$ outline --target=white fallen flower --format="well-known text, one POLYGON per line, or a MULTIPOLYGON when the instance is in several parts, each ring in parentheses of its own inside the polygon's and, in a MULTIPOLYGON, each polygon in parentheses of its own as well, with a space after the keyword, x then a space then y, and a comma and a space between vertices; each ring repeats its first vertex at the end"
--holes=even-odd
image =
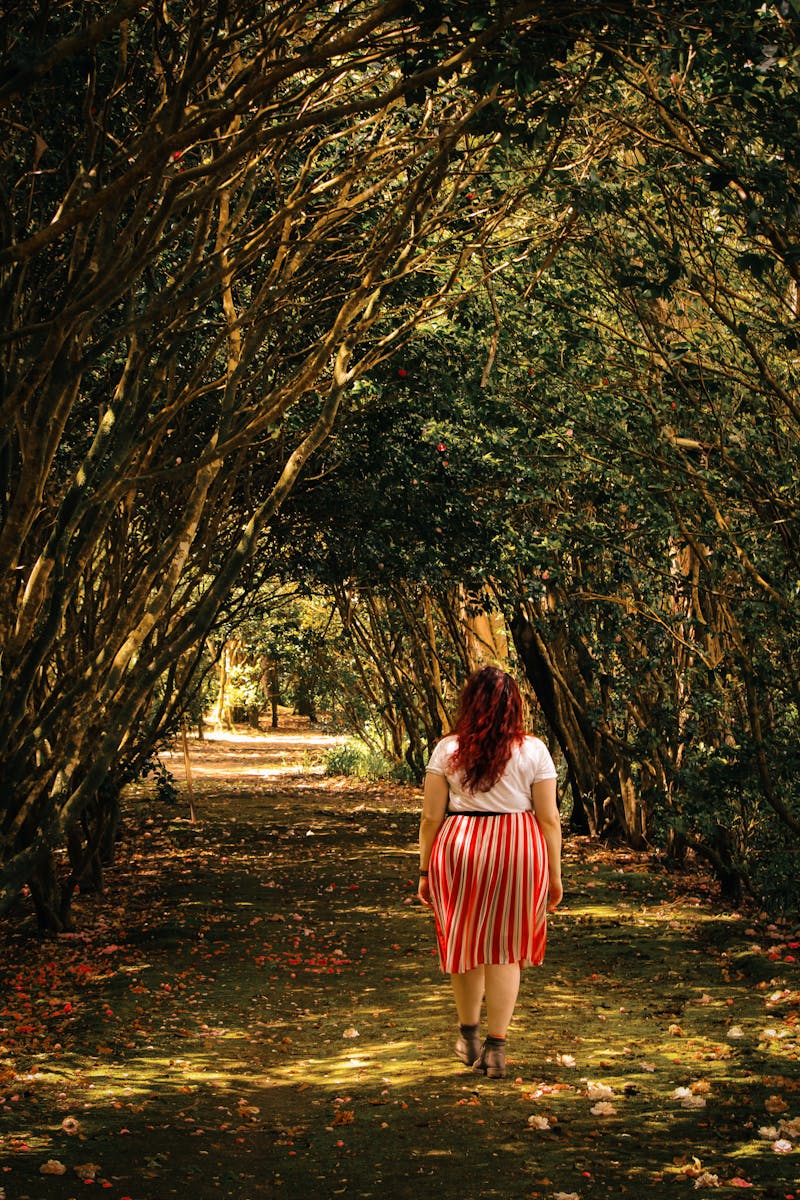
POLYGON ((744 1037, 744 1033, 741 1027, 737 1025, 734 1025, 729 1028, 727 1032, 727 1037, 730 1039, 739 1039, 744 1037))
POLYGON ((573 1055, 567 1054, 557 1054, 556 1060, 559 1065, 569 1068, 574 1068, 576 1065, 576 1061, 573 1055))
POLYGON ((680 1086, 674 1089, 671 1095, 672 1099, 682 1100, 692 1094, 689 1088, 680 1086))
POLYGON ((800 1116, 789 1120, 781 1119, 779 1123, 779 1127, 780 1131, 790 1138, 795 1139, 800 1139, 800 1116))
POLYGON ((721 1186, 719 1177, 715 1174, 710 1172, 704 1172, 695 1178, 694 1185, 695 1189, 710 1187, 719 1187, 721 1186))
POLYGON ((758 1133, 760 1137, 766 1140, 773 1140, 777 1138, 779 1134, 779 1130, 773 1126, 764 1126, 758 1128, 758 1133))
POLYGON ((698 1109, 705 1108, 707 1103, 705 1097, 692 1093, 690 1090, 687 1095, 680 1097, 680 1103, 681 1107, 687 1109, 698 1109))
POLYGON ((67 1170, 66 1166, 58 1160, 51 1159, 42 1164, 39 1169, 40 1173, 44 1175, 64 1175, 67 1170))
POLYGON ((343 1031, 343 1037, 351 1039, 356 1038, 360 1036, 359 1032, 355 1028, 351 1027, 343 1031))
POLYGON ((74 1116, 69 1116, 64 1118, 61 1124, 62 1130, 69 1135, 75 1135, 79 1133, 81 1128, 80 1123, 74 1116))
POLYGON ((550 1123, 548 1118, 540 1115, 535 1114, 528 1117, 528 1126, 533 1129, 540 1130, 548 1130, 551 1128, 550 1123))
POLYGON ((244 1118, 248 1117, 255 1119, 260 1113, 260 1108, 256 1106, 247 1105, 243 1100, 239 1100, 237 1108, 237 1116, 244 1118))
POLYGON ((793 1147, 791 1142, 784 1138, 780 1138, 772 1143, 771 1149, 776 1153, 779 1153, 783 1154, 792 1152, 793 1147))
POLYGON ((579 1194, 575 1192, 568 1193, 559 1191, 553 1194, 553 1200, 580 1200, 579 1194))
POLYGON ((614 1105, 606 1101, 600 1101, 593 1106, 590 1110, 591 1113, 596 1116, 606 1116, 615 1115, 617 1111, 614 1105))
POLYGON ((587 1081, 587 1097, 592 1100, 610 1099, 614 1097, 614 1090, 608 1085, 591 1081, 587 1081))
POLYGON ((76 1175, 85 1182, 89 1180, 94 1181, 101 1170, 100 1164, 88 1162, 87 1163, 76 1165, 73 1169, 76 1175))

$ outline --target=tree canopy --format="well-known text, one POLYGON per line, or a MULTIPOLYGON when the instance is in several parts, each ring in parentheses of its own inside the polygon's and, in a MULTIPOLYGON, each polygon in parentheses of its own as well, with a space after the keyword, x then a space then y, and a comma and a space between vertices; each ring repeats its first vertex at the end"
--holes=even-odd
POLYGON ((516 6, 410 3, 159 5, 25 6, 5 18, 0 112, 5 131, 0 198, 3 398, 0 455, 2 858, 0 910, 28 883, 44 924, 64 925, 71 893, 100 842, 114 798, 188 706, 218 632, 235 624, 273 577, 329 590, 370 710, 387 716, 394 752, 420 770, 472 654, 463 616, 481 611, 501 614, 566 768, 576 819, 595 832, 693 847, 711 860, 730 890, 791 891, 799 826, 795 745, 798 709, 797 284, 798 263, 797 12, 794 5, 524 2, 516 6), (59 880, 55 855, 68 840, 72 866, 59 880), (777 884, 766 877, 778 845, 777 884))

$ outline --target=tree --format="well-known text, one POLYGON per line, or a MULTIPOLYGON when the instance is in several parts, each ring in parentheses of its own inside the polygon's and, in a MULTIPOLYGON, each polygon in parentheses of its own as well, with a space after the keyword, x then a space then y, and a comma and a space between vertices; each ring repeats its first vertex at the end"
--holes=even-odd
POLYGON ((180 10, 129 2, 89 13, 33 8, 6 30, 6 81, 0 93, 8 147, 4 164, 2 278, 4 396, 2 410, 2 686, 0 720, 4 779, 0 908, 7 908, 27 879, 43 923, 56 928, 68 920, 52 856, 101 788, 113 765, 132 757, 157 682, 201 642, 306 462, 329 434, 347 389, 444 299, 458 273, 459 257, 492 226, 493 212, 479 212, 453 236, 447 220, 497 135, 491 128, 471 131, 487 100, 469 85, 469 65, 497 35, 496 24, 463 39, 441 35, 399 3, 263 5, 243 1, 222 10, 192 3, 180 10), (425 278, 419 314, 374 337, 376 321, 397 283, 417 273, 425 278))
POLYGON ((789 480, 798 445, 796 335, 797 138, 783 114, 797 87, 796 20, 781 10, 765 8, 734 22, 724 42, 681 35, 666 63, 620 55, 616 83, 586 117, 594 136, 602 129, 607 148, 570 194, 576 215, 570 272, 562 259, 541 294, 540 319, 554 325, 551 357, 569 377, 563 393, 551 408, 570 477, 596 482, 589 510, 580 502, 560 511, 558 579, 551 593, 566 643, 581 660, 552 672, 556 692, 577 705, 626 784, 632 777, 645 792, 645 836, 665 824, 678 846, 687 843, 709 858, 732 896, 744 886, 784 902, 796 877, 798 814, 794 741, 789 731, 797 711, 797 510, 789 480))
POLYGON ((186 698, 208 636, 308 460, 325 442, 354 383, 405 341, 414 327, 453 301, 457 280, 517 197, 500 196, 464 211, 464 198, 504 129, 528 127, 522 93, 553 88, 560 54, 599 17, 593 4, 522 4, 508 12, 465 1, 444 17, 438 5, 310 0, 266 6, 247 0, 217 8, 111 1, 91 8, 28 6, 4 26, 0 119, 4 121, 0 302, 4 316, 0 540, 2 570, 0 720, 2 775, 0 911, 30 882, 42 924, 56 928, 68 921, 68 894, 60 894, 53 856, 110 778, 127 776, 175 710, 161 684, 173 674, 186 698), (393 296, 416 277, 417 309, 392 312, 393 296))
MULTIPOLYGON (((434 579, 443 590, 483 580, 485 602, 505 612, 523 664, 565 759, 576 819, 591 832, 642 844, 662 838, 676 857, 689 845, 710 860, 731 897, 747 888, 785 903, 797 877, 798 800, 796 787, 798 514, 792 481, 797 457, 797 136, 789 114, 797 92, 797 21, 787 7, 707 6, 702 21, 650 31, 632 46, 605 39, 606 70, 588 76, 543 188, 532 190, 503 228, 516 256, 487 257, 480 291, 434 330, 419 330, 404 357, 415 392, 403 401, 394 382, 374 377, 376 432, 388 411, 400 433, 379 463, 367 436, 344 447, 341 479, 359 497, 353 525, 366 510, 377 514, 377 526, 342 534, 326 558, 357 580, 385 567, 395 587, 434 579), (350 449, 368 464, 362 481, 350 449)), ((491 168, 524 177, 526 149, 502 145, 491 168)))

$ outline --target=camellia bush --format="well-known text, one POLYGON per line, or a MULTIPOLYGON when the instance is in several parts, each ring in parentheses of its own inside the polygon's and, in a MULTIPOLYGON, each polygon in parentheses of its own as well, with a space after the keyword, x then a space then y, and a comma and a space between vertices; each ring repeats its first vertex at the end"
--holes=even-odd
MULTIPOLYGON (((404 618, 392 595, 421 586, 437 588, 455 620, 461 619, 460 588, 503 618, 565 769, 576 827, 638 846, 661 844, 677 862, 691 849, 709 862, 732 900, 748 891, 776 908, 797 904, 800 803, 797 787, 799 554, 796 467, 798 456, 798 137, 790 116, 798 88, 797 16, 791 6, 730 7, 724 29, 720 7, 710 5, 704 23, 650 30, 635 47, 605 46, 608 69, 590 75, 573 105, 568 137, 558 144, 547 180, 518 207, 503 230, 517 251, 514 263, 488 252, 479 269, 483 285, 449 316, 418 330, 402 358, 403 379, 373 376, 372 431, 341 443, 340 485, 359 497, 352 521, 334 527, 318 504, 316 530, 332 538, 324 565, 352 580, 383 578, 382 595, 398 625, 404 618), (377 432, 389 423, 399 436, 381 450, 377 432), (366 511, 376 516, 369 530, 358 523, 366 511)), ((526 147, 502 145, 480 187, 526 176, 526 147)), ((450 622, 437 610, 435 647, 448 645, 450 622)), ((409 745, 431 736, 416 714, 406 735, 409 745)))
MULTIPOLYGON (((190 699, 196 672, 208 669, 203 648, 241 578, 269 572, 255 555, 306 463, 329 436, 356 382, 406 341, 416 325, 457 301, 461 271, 494 236, 519 195, 511 192, 476 205, 467 200, 492 150, 514 124, 526 127, 528 100, 538 90, 545 104, 558 76, 557 62, 598 19, 594 4, 526 3, 511 8, 463 2, 446 15, 438 4, 386 1, 162 5, 138 0, 89 5, 7 7, 1 32, 0 304, 3 312, 0 466, 0 912, 28 885, 42 925, 57 930, 69 922, 69 897, 102 830, 105 794, 115 793, 190 699), (70 836, 71 868, 59 878, 56 858, 70 836), (394 299, 413 279, 414 311, 394 299)), ((546 170, 548 144, 564 135, 565 111, 543 129, 541 170, 546 170)))
POLYGON ((19 5, 2 26, 0 229, 3 382, 0 432, 0 913, 28 886, 42 927, 65 928, 72 892, 115 820, 115 797, 192 704, 218 646, 266 579, 323 581, 333 597, 363 705, 382 714, 388 745, 418 772, 475 648, 463 635, 464 620, 488 608, 503 616, 571 783, 575 816, 589 831, 705 853, 731 892, 767 889, 770 844, 779 848, 782 881, 795 878, 798 808, 793 731, 798 713, 797 362, 797 14, 791 3, 605 4, 531 0, 513 6, 405 0, 173 6, 111 1, 91 6, 19 5))

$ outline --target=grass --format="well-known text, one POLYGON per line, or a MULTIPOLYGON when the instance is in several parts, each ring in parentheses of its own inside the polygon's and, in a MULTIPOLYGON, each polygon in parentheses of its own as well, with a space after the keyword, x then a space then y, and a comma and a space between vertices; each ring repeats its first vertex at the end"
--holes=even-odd
POLYGON ((582 1199, 615 1195, 726 1193, 747 1187, 751 1196, 785 1198, 798 1192, 800 1133, 789 1122, 800 1118, 799 977, 790 928, 758 926, 751 916, 723 911, 704 879, 674 877, 648 856, 613 854, 585 840, 569 842, 566 851, 564 908, 552 919, 546 966, 526 972, 510 1044, 510 1076, 490 1082, 464 1069, 451 1054, 456 1031, 449 988, 437 969, 430 916, 414 903, 417 796, 411 789, 285 774, 277 781, 245 779, 203 789, 200 822, 192 826, 138 791, 129 800, 124 849, 105 898, 80 900, 78 934, 42 942, 14 925, 2 931, 0 970, 0 1190, 7 1200, 69 1200, 95 1187, 114 1200, 331 1196, 491 1200, 577 1195, 582 1199), (64 1175, 40 1173, 50 1159, 64 1166, 64 1175))

